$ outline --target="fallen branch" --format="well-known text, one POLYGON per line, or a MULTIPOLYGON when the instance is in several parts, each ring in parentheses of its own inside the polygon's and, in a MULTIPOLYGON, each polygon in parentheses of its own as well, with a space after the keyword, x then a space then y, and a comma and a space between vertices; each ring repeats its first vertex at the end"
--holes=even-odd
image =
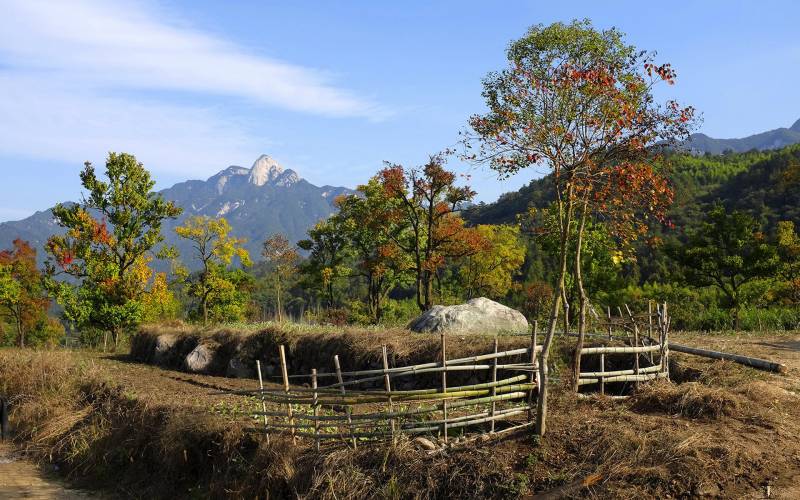
POLYGON ((787 367, 783 364, 763 359, 711 350, 692 347, 679 344, 670 343, 670 350, 715 359, 727 360, 762 370, 778 373, 786 373, 787 367))

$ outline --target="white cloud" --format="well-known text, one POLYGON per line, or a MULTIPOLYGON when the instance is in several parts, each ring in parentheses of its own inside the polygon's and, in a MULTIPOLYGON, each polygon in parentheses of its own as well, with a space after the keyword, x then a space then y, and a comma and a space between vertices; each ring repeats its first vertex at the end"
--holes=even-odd
POLYGON ((387 115, 383 108, 335 85, 331 77, 317 70, 259 56, 218 37, 176 23, 156 8, 126 1, 90 1, 51 2, 36 0, 0 0, 0 154, 66 162, 74 164, 90 159, 101 161, 109 150, 134 152, 151 169, 199 178, 235 162, 248 162, 270 146, 252 123, 237 121, 236 116, 219 105, 213 106, 207 103, 232 98, 251 108, 275 108, 324 116, 379 119, 387 115))
POLYGON ((352 116, 374 118, 384 113, 377 105, 333 85, 330 78, 320 71, 254 55, 224 40, 187 28, 169 24, 139 5, 109 1, 100 2, 81 0, 58 2, 35 0, 5 0, 0 18, 0 53, 13 69, 51 72, 48 78, 67 79, 93 86, 109 86, 142 89, 192 91, 245 98, 258 103, 298 111, 333 116, 352 116))
POLYGON ((134 152, 139 160, 161 172, 181 174, 197 178, 216 171, 239 159, 253 158, 267 144, 256 140, 235 124, 218 117, 213 110, 169 105, 144 101, 134 102, 120 98, 99 96, 75 87, 67 88, 32 79, 0 75, 0 142, 0 154, 15 155, 80 164, 86 160, 102 161, 109 150, 134 152))

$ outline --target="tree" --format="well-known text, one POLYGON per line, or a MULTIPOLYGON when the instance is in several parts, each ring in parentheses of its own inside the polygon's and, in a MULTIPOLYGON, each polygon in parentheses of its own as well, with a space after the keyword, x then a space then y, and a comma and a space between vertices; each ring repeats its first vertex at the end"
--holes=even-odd
POLYGON ((236 275, 230 276, 228 269, 236 256, 244 267, 251 265, 249 254, 244 247, 246 240, 242 238, 237 238, 230 235, 231 228, 226 219, 203 216, 189 217, 182 225, 174 229, 180 237, 190 241, 195 252, 194 257, 201 263, 201 270, 193 280, 185 267, 179 267, 178 273, 189 283, 188 294, 199 301, 199 310, 202 316, 204 325, 208 324, 209 312, 212 307, 223 308, 224 304, 239 303, 234 284, 240 277, 236 275))
POLYGON ((713 286, 727 298, 727 304, 733 317, 734 328, 739 329, 739 310, 748 301, 744 291, 746 285, 756 280, 772 277, 778 269, 779 261, 775 248, 767 242, 764 234, 759 231, 758 224, 753 217, 743 212, 735 211, 728 213, 723 205, 718 203, 710 210, 702 223, 695 229, 689 232, 686 244, 671 248, 671 253, 684 269, 686 278, 690 284, 702 287, 713 286))
POLYGON ((111 152, 106 161, 106 182, 99 180, 91 163, 87 162, 79 177, 88 194, 81 204, 67 205, 58 204, 53 210, 54 219, 62 227, 67 229, 66 234, 53 236, 47 241, 49 286, 59 302, 65 307, 65 317, 74 321, 78 327, 94 327, 111 334, 116 348, 122 334, 137 325, 143 319, 140 300, 147 287, 147 281, 142 281, 142 266, 162 240, 161 227, 164 220, 176 218, 183 210, 151 191, 155 184, 147 170, 131 154, 111 152), (57 282, 53 279, 56 274, 68 274, 78 285, 67 282, 57 282))
POLYGON ((475 231, 466 228, 458 212, 462 205, 472 200, 475 194, 468 186, 457 186, 455 174, 445 169, 443 155, 435 155, 421 168, 408 170, 399 165, 388 166, 379 173, 378 179, 387 201, 380 215, 383 224, 391 228, 390 237, 401 250, 411 256, 415 282, 417 306, 424 312, 433 306, 433 284, 438 272, 448 261, 465 257, 476 252, 479 239, 475 231))
POLYGON ((651 159, 652 149, 686 135, 694 111, 672 102, 663 107, 654 103, 652 88, 658 81, 674 82, 675 73, 669 65, 654 66, 652 54, 641 52, 624 42, 622 33, 614 29, 598 31, 587 20, 532 27, 525 37, 512 43, 508 50, 509 68, 486 76, 483 93, 489 112, 470 118, 471 132, 466 132, 465 145, 471 149, 476 141, 480 148, 478 153, 467 153, 467 157, 487 164, 505 177, 528 167, 543 166, 550 170, 555 193, 559 240, 559 269, 540 365, 541 392, 538 399, 536 432, 543 436, 546 426, 548 356, 565 293, 569 246, 573 225, 578 225, 574 248, 574 277, 579 295, 579 334, 575 363, 577 367, 585 331, 588 302, 581 272, 583 236, 587 220, 595 214, 607 217, 620 237, 629 237, 641 231, 642 210, 658 216, 671 197, 667 184, 654 168, 651 159))
POLYGON ((306 288, 320 287, 324 296, 327 307, 332 308, 337 304, 335 291, 336 283, 343 278, 349 275, 349 269, 344 264, 348 254, 348 243, 342 225, 344 219, 337 214, 333 214, 327 220, 321 221, 308 231, 308 238, 298 242, 298 247, 310 253, 301 267, 302 274, 311 282, 306 284, 306 288))
POLYGON ((341 221, 339 225, 356 260, 357 276, 365 279, 367 290, 367 305, 370 316, 375 323, 380 322, 383 316, 383 304, 389 293, 398 285, 406 281, 411 264, 407 254, 403 252, 391 237, 392 227, 383 216, 393 201, 387 198, 386 193, 377 177, 373 177, 367 184, 358 187, 359 194, 339 197, 336 201, 339 212, 337 218, 341 221))
POLYGON ((262 254, 268 264, 272 265, 272 273, 275 286, 277 305, 276 309, 278 317, 278 321, 283 321, 283 293, 289 280, 297 273, 297 266, 300 260, 300 256, 297 251, 282 234, 274 234, 265 240, 263 244, 263 249, 262 254))
POLYGON ((466 292, 468 298, 484 295, 494 299, 504 297, 512 288, 514 275, 518 273, 525 259, 526 249, 520 237, 520 230, 518 226, 504 225, 479 225, 475 229, 483 241, 478 252, 463 259, 463 263, 458 266, 459 277, 466 292))
POLYGON ((44 294, 42 276, 37 267, 36 258, 36 250, 31 247, 28 242, 15 238, 12 249, 0 251, 0 315, 11 319, 15 326, 17 334, 17 342, 20 347, 24 347, 26 342, 26 332, 31 330, 45 319, 49 301, 44 294))
POLYGON ((791 302, 795 304, 800 304, 800 238, 795 231, 794 223, 790 221, 780 221, 777 227, 777 248, 781 263, 779 267, 779 271, 780 275, 784 281, 788 297, 791 302))

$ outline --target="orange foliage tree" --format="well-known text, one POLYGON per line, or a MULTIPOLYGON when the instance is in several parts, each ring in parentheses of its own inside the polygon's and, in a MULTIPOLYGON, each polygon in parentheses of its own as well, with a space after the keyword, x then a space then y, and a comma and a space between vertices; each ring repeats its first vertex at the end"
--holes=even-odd
POLYGON ((588 303, 582 280, 581 253, 587 218, 596 217, 606 220, 620 240, 628 241, 644 231, 650 222, 661 219, 672 197, 668 184, 653 157, 657 150, 687 135, 694 118, 694 108, 680 106, 672 100, 661 106, 653 99, 652 88, 659 82, 674 83, 675 72, 669 64, 655 65, 654 54, 641 51, 625 43, 622 33, 614 29, 598 31, 587 21, 575 21, 570 24, 556 23, 549 26, 535 26, 522 38, 512 43, 507 52, 509 66, 505 70, 489 74, 484 81, 484 96, 489 112, 471 117, 471 130, 465 133, 466 157, 488 164, 503 176, 512 175, 521 169, 540 166, 550 171, 556 196, 555 207, 559 240, 559 277, 553 292, 549 322, 541 356, 540 379, 542 383, 537 412, 537 433, 542 436, 546 430, 547 384, 547 359, 565 294, 565 280, 570 260, 569 249, 573 249, 574 280, 579 297, 578 330, 578 354, 583 341, 588 303))
POLYGON ((36 258, 36 250, 31 247, 28 242, 20 239, 14 239, 12 249, 0 251, 0 316, 4 316, 12 320, 16 328, 17 334, 17 344, 21 347, 25 346, 26 333, 35 327, 42 319, 46 319, 46 313, 49 302, 43 292, 42 277, 37 267, 36 258))
POLYGON ((476 193, 467 186, 457 186, 455 173, 445 169, 443 155, 435 155, 421 168, 407 169, 399 165, 389 165, 378 174, 378 182, 386 201, 379 213, 380 220, 389 230, 389 239, 411 258, 411 268, 415 278, 416 298, 418 307, 424 312, 433 306, 433 285, 439 271, 444 268, 447 262, 476 253, 486 244, 485 240, 476 230, 465 227, 463 219, 457 214, 461 205, 472 200, 476 193))

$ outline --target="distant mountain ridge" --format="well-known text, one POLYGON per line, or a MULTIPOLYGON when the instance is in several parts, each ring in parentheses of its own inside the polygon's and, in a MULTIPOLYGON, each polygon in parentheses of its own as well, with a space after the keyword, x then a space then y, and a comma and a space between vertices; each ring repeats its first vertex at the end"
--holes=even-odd
MULTIPOLYGON (((177 237, 173 229, 190 216, 224 217, 231 223, 233 235, 248 239, 247 248, 254 260, 258 260, 263 242, 270 234, 282 233, 291 241, 296 241, 305 237, 307 230, 319 221, 328 217, 335 210, 334 201, 337 196, 354 192, 346 187, 323 186, 318 187, 301 178, 294 170, 284 168, 275 160, 267 155, 261 155, 250 168, 231 166, 205 180, 191 180, 179 183, 158 193, 166 199, 174 202, 185 210, 179 219, 164 224, 162 231, 168 244, 175 245, 191 266, 192 247, 177 237)), ((55 222, 50 208, 22 220, 0 223, 0 249, 10 247, 13 240, 18 237, 28 241, 41 252, 48 238, 61 230, 55 222)))
POLYGON ((727 139, 716 139, 701 133, 692 134, 689 140, 685 142, 683 146, 690 151, 696 153, 722 154, 727 151, 738 152, 746 152, 752 150, 765 150, 778 149, 795 144, 800 143, 800 118, 790 128, 779 128, 741 138, 727 139))

